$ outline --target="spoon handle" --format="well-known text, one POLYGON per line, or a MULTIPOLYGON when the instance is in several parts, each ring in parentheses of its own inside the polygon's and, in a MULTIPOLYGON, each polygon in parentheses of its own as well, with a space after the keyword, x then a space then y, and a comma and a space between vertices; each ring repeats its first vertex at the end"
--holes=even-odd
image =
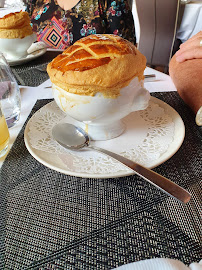
POLYGON ((186 190, 181 187, 170 180, 153 171, 138 164, 124 157, 104 149, 99 148, 95 146, 89 145, 88 147, 97 151, 105 154, 108 155, 122 163, 126 166, 133 170, 136 174, 140 176, 153 185, 167 194, 176 199, 184 203, 186 203, 190 200, 191 196, 186 190))

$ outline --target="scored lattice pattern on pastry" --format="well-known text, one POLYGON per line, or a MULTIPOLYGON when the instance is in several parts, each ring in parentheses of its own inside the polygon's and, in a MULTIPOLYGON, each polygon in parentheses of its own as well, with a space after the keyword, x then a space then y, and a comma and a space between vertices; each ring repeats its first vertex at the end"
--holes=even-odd
POLYGON ((52 67, 63 72, 70 71, 83 71, 95 68, 109 63, 113 59, 125 54, 136 54, 136 49, 134 45, 128 41, 123 39, 118 36, 110 35, 101 35, 92 35, 82 39, 82 41, 78 41, 73 45, 67 49, 60 55, 54 59, 52 63, 52 67))
POLYGON ((139 81, 143 80, 143 76, 146 65, 146 57, 140 53, 133 44, 119 36, 108 34, 98 34, 96 35, 90 35, 79 40, 48 64, 47 69, 51 82, 58 87, 64 90, 75 94, 93 96, 97 93, 101 93, 105 96, 112 97, 116 97, 120 94, 120 90, 128 85, 133 78, 137 77, 139 81))

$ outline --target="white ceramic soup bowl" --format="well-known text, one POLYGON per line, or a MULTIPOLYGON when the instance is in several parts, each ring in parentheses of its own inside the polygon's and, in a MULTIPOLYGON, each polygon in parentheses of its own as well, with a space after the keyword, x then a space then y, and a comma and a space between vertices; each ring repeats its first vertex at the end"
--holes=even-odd
POLYGON ((111 139, 118 136, 123 133, 125 127, 121 120, 123 118, 133 111, 144 110, 148 105, 149 100, 150 96, 149 92, 143 86, 143 82, 139 82, 137 77, 130 82, 128 86, 121 89, 120 94, 117 98, 108 98, 99 93, 94 96, 89 96, 74 94, 68 92, 53 84, 52 86, 53 94, 55 101, 62 111, 66 113, 73 118, 79 121, 78 125, 86 131, 87 131, 89 135, 92 140, 106 140, 111 139))
POLYGON ((3 53, 7 60, 13 60, 21 58, 27 55, 27 51, 28 49, 35 40, 36 42, 36 38, 37 38, 35 33, 32 34, 23 38, 8 39, 0 38, 0 51, 3 53))

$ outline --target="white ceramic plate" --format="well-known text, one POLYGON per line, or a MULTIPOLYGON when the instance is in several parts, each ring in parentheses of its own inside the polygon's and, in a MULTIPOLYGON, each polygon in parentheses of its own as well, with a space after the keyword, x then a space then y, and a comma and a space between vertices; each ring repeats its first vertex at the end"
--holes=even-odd
MULTIPOLYGON (((54 170, 68 175, 72 175, 80 177, 95 178, 108 178, 121 177, 134 174, 134 172, 118 162, 99 153, 96 153, 97 157, 91 156, 88 158, 88 152, 84 152, 82 158, 80 152, 63 150, 67 152, 59 152, 55 151, 53 141, 49 141, 52 127, 55 123, 51 122, 51 117, 55 120, 59 122, 65 117, 57 106, 54 101, 47 104, 34 114, 27 124, 24 135, 25 145, 32 156, 42 164, 54 170), (37 140, 37 136, 40 137, 43 132, 48 134, 48 143, 47 140, 39 140, 38 148, 33 146, 37 140), (38 120, 39 122, 39 128, 35 130, 35 125, 38 120), (82 167, 87 166, 85 171, 80 171, 80 166, 82 167), (95 172, 90 168, 98 166, 98 169, 96 168, 95 172), (52 110, 55 114, 54 117, 51 116, 52 110), (89 160, 93 161, 92 166, 89 160), (48 145, 43 145, 44 141, 48 145)), ((170 142, 165 149, 160 155, 156 155, 157 158, 150 158, 150 163, 146 165, 150 169, 155 167, 161 164, 173 156, 180 147, 184 139, 185 133, 185 126, 179 114, 170 106, 157 98, 151 97, 151 102, 157 106, 157 111, 163 109, 168 117, 172 120, 168 123, 162 125, 159 130, 165 134, 169 131, 169 126, 170 124, 174 126, 171 136, 170 142)), ((127 126, 127 128, 130 132, 130 137, 128 140, 127 144, 132 147, 138 140, 141 141, 140 137, 144 134, 145 123, 140 123, 144 120, 139 119, 133 119, 132 113, 132 122, 135 121, 135 132, 133 131, 134 126, 127 126)), ((158 127, 154 127, 154 131, 150 131, 155 140, 162 150, 166 142, 158 138, 158 127)), ((124 152, 120 148, 123 143, 124 134, 116 138, 108 141, 108 146, 116 139, 115 147, 119 148, 117 152, 124 152)), ((77 125, 76 121, 67 115, 64 121, 77 125)), ((137 161, 136 153, 134 150, 134 155, 133 157, 133 150, 130 159, 137 161)), ((154 153, 159 154, 157 152, 159 147, 154 149, 152 144, 151 148, 154 153)), ((102 141, 100 141, 98 146, 102 147, 102 141)), ((106 146, 106 140, 105 143, 104 148, 111 150, 106 146)), ((151 154, 149 149, 145 153, 151 154)), ((142 156, 142 150, 138 153, 142 156)), ((138 162, 145 166, 144 163, 138 162)), ((138 114, 134 114, 136 118, 138 114)), ((126 129, 125 134, 128 134, 126 129)), ((56 148, 61 146, 56 145, 56 148)))
POLYGON ((19 65, 24 64, 33 60, 46 53, 47 49, 48 48, 43 48, 41 49, 36 51, 29 54, 24 57, 18 59, 12 60, 7 59, 7 63, 8 62, 10 66, 15 66, 19 65))

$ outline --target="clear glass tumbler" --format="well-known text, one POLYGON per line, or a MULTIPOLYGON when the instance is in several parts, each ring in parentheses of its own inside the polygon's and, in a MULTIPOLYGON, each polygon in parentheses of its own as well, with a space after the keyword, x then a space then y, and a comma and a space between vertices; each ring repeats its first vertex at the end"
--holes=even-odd
POLYGON ((0 158, 6 154, 8 150, 9 141, 10 135, 9 137, 9 132, 8 128, 4 115, 2 114, 1 105, 0 103, 0 158))
POLYGON ((13 75, 9 65, 6 60, 3 54, 1 52, 0 54, 0 100, 2 108, 3 113, 5 117, 7 124, 9 128, 15 125, 17 121, 18 121, 20 117, 21 105, 21 100, 20 91, 17 83, 13 75))

